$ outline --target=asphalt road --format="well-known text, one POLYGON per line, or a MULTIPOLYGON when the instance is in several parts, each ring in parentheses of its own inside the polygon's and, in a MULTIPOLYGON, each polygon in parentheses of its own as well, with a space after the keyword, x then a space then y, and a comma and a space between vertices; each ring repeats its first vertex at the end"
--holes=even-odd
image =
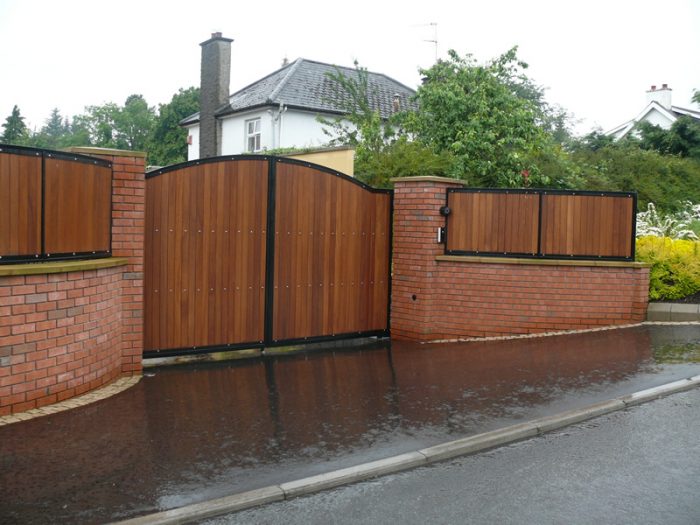
POLYGON ((383 523, 420 524, 623 524, 700 524, 700 388, 618 412, 536 438, 476 455, 337 489, 208 520, 206 525, 237 524, 379 524, 383 523))

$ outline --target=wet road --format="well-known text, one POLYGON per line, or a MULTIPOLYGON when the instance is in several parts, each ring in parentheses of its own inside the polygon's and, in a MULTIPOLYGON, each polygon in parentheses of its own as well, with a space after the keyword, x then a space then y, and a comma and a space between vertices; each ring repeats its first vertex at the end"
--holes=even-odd
POLYGON ((208 520, 205 525, 261 524, 272 525, 355 524, 400 523, 408 525, 439 524, 622 524, 695 525, 700 523, 700 410, 700 388, 602 417, 537 438, 476 455, 344 487, 330 491, 208 520))
POLYGON ((644 327, 537 339, 443 345, 394 344, 389 348, 335 351, 240 362, 174 367, 152 370, 137 386, 117 396, 83 408, 0 428, 0 523, 94 523, 131 517, 365 462, 600 401, 700 373, 700 326, 670 327, 644 327))

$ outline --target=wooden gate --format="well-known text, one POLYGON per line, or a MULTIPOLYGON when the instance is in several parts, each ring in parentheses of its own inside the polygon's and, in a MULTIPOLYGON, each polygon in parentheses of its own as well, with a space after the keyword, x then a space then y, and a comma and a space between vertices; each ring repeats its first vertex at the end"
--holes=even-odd
POLYGON ((146 175, 145 356, 161 356, 224 349, 260 347, 351 337, 388 334, 392 192, 370 188, 349 177, 323 167, 288 159, 264 156, 235 156, 207 159, 167 168, 146 175))

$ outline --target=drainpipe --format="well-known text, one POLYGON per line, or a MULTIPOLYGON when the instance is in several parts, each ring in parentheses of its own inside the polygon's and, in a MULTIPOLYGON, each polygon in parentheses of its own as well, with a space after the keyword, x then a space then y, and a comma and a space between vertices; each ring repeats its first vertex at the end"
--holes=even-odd
POLYGON ((281 148, 282 126, 282 117, 287 108, 281 101, 278 108, 276 112, 269 110, 266 112, 271 116, 272 132, 272 149, 276 149, 281 148))
POLYGON ((278 143, 280 148, 281 148, 281 144, 283 124, 283 114, 287 111, 287 107, 282 104, 284 103, 280 102, 279 106, 278 115, 279 122, 278 127, 278 143))

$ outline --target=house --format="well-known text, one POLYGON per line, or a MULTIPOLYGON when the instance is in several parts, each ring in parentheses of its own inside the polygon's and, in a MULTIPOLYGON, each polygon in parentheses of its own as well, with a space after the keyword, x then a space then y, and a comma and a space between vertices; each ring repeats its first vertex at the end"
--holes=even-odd
MULTIPOLYGON (((345 114, 342 97, 334 88, 334 83, 327 74, 339 71, 348 76, 357 76, 355 69, 299 58, 229 96, 231 39, 222 37, 221 33, 213 33, 210 39, 202 43, 200 111, 182 120, 180 124, 188 129, 188 159, 256 152, 282 148, 313 148, 325 145, 330 139, 323 131, 324 126, 317 120, 317 115, 331 119, 345 114)), ((369 72, 368 79, 371 105, 385 118, 401 108, 411 107, 414 90, 383 74, 369 72)))
POLYGON ((647 122, 653 125, 657 125, 663 129, 670 129, 674 122, 680 117, 685 116, 700 120, 700 111, 680 107, 672 105, 672 89, 667 84, 663 84, 659 90, 654 84, 647 93, 647 106, 633 119, 606 132, 606 135, 612 136, 616 140, 622 139, 633 131, 636 124, 640 122, 647 122))

